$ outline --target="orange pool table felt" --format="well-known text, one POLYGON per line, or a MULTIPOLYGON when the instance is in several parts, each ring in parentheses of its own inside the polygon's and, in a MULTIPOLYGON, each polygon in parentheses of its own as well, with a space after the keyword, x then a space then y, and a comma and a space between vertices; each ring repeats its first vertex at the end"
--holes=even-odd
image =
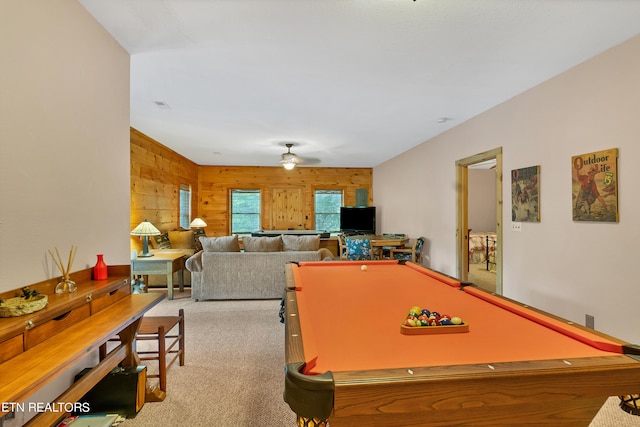
POLYGON ((479 297, 491 298, 491 296, 469 288, 465 291, 459 289, 460 282, 413 265, 402 266, 393 262, 369 263, 366 271, 361 270, 362 263, 335 263, 329 269, 326 263, 303 263, 293 272, 297 282, 303 285, 296 290, 307 365, 305 373, 314 374, 327 372, 438 366, 601 356, 608 355, 611 350, 622 352, 619 345, 587 332, 579 332, 580 336, 608 350, 599 349, 552 329, 543 323, 552 321, 531 311, 528 318, 522 315, 523 308, 516 306, 517 313, 479 297), (399 325, 410 308, 416 305, 429 310, 460 317, 470 325, 470 332, 462 334, 401 335, 399 325))

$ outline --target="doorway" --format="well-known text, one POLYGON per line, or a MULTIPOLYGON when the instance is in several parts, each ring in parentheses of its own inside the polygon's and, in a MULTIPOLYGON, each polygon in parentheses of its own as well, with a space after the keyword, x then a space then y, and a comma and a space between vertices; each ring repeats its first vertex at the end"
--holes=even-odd
POLYGON ((456 161, 457 215, 457 228, 456 232, 457 248, 457 277, 462 281, 469 281, 470 232, 469 227, 469 168, 475 165, 491 162, 495 162, 494 170, 495 174, 495 243, 492 242, 494 251, 491 256, 491 262, 495 264, 495 290, 496 294, 502 294, 502 193, 502 149, 501 147, 456 161))

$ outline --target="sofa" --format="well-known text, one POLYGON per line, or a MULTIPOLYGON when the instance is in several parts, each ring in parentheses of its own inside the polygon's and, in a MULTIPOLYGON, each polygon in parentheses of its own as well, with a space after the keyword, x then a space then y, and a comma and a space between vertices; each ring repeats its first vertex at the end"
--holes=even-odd
POLYGON ((191 272, 191 298, 196 301, 208 300, 245 299, 274 299, 282 297, 285 286, 285 265, 290 262, 319 261, 333 258, 331 252, 324 248, 319 248, 319 236, 283 236, 273 237, 243 237, 242 242, 244 249, 240 251, 240 243, 237 236, 212 237, 199 237, 204 249, 195 254, 186 261, 186 269, 191 272))

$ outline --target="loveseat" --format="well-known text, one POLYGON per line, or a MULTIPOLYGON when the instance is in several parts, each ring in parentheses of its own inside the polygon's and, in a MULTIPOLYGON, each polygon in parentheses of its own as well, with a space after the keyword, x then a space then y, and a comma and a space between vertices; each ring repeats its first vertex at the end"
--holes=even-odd
POLYGON ((200 237, 203 248, 187 260, 186 267, 191 273, 191 294, 193 300, 252 299, 273 299, 282 297, 285 284, 285 265, 290 262, 311 261, 319 261, 332 258, 331 251, 319 247, 319 236, 282 236, 273 237, 243 237, 242 242, 245 250, 240 250, 238 236, 212 237, 200 237))

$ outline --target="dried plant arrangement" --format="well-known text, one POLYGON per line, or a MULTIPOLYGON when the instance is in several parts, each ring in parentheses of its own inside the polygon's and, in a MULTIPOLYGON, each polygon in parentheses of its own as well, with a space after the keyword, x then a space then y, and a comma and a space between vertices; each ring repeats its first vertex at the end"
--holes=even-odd
POLYGON ((77 289, 75 282, 70 279, 70 273, 78 246, 71 246, 68 261, 66 264, 66 268, 59 251, 57 247, 55 247, 56 257, 50 249, 48 251, 53 261, 61 272, 62 276, 61 280, 56 287, 55 293, 66 293, 75 292, 77 289))

